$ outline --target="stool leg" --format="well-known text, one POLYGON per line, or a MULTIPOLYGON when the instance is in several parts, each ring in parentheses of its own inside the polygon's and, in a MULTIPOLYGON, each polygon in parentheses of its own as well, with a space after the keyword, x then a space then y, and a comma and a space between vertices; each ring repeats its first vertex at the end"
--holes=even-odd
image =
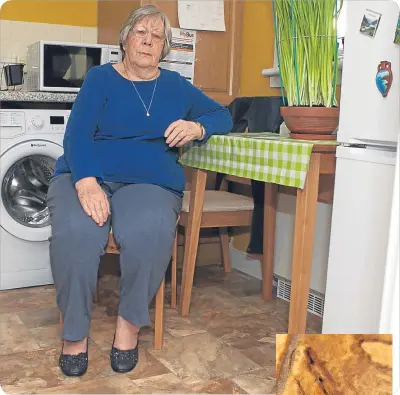
POLYGON ((165 279, 163 279, 158 291, 156 295, 155 320, 155 332, 154 349, 158 350, 162 349, 163 343, 163 325, 164 301, 164 297, 165 279))
POLYGON ((176 231, 174 242, 172 255, 172 259, 171 288, 171 308, 172 308, 176 309, 177 303, 177 246, 178 242, 177 239, 178 235, 176 231))
POLYGON ((227 273, 231 272, 231 265, 229 247, 229 240, 228 231, 226 227, 220 227, 219 229, 220 241, 224 271, 227 273))

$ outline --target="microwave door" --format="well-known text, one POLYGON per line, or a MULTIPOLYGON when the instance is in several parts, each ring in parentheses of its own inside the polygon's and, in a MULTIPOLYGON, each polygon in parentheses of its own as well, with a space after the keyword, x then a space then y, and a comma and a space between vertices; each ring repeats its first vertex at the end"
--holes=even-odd
POLYGON ((71 92, 78 92, 82 85, 85 77, 89 69, 94 66, 101 64, 101 48, 92 48, 80 46, 63 45, 55 44, 46 44, 43 49, 44 56, 43 61, 43 86, 44 90, 71 92))

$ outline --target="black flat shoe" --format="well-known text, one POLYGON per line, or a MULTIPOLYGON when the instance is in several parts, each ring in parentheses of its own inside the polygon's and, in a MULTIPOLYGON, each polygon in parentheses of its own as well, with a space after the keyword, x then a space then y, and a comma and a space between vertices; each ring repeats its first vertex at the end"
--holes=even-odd
POLYGON ((88 365, 88 343, 86 352, 77 354, 77 355, 64 354, 62 349, 59 359, 59 366, 62 372, 67 376, 81 376, 87 371, 88 365))
POLYGON ((126 373, 132 371, 136 366, 138 362, 138 340, 136 347, 130 350, 120 350, 114 347, 115 335, 114 336, 113 344, 111 349, 110 358, 111 366, 114 371, 118 373, 126 373))

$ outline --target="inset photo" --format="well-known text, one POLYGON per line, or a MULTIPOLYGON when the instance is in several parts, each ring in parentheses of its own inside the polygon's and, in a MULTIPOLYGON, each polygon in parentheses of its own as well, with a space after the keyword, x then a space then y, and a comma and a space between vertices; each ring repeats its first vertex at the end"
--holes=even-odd
POLYGON ((306 334, 298 335, 276 334, 276 395, 326 395, 330 394, 353 395, 389 395, 393 393, 392 382, 393 368, 392 370, 393 340, 391 334, 306 334))

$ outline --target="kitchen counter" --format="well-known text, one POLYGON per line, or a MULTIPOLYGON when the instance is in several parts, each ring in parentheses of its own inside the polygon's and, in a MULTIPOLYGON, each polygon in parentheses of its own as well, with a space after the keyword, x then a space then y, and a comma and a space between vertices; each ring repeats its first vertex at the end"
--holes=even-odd
POLYGON ((7 91, 0 91, 0 101, 9 101, 30 102, 34 102, 73 103, 75 100, 77 95, 76 93, 52 92, 37 92, 17 91, 9 90, 7 91))

